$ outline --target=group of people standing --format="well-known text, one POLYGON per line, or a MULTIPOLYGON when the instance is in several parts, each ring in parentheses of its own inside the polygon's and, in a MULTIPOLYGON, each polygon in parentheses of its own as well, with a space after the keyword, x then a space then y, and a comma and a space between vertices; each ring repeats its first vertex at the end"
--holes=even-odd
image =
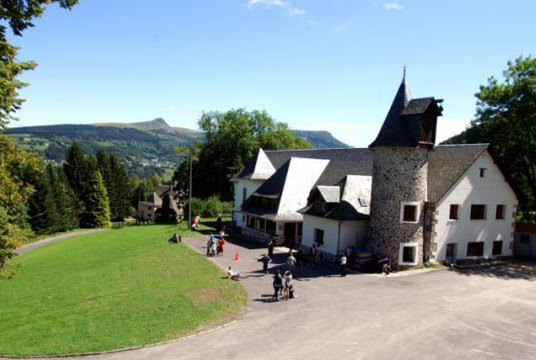
POLYGON ((224 236, 223 234, 219 234, 218 239, 215 238, 213 234, 210 234, 210 237, 207 243, 207 256, 210 256, 209 257, 218 255, 219 256, 223 256, 224 250, 225 241, 224 236))

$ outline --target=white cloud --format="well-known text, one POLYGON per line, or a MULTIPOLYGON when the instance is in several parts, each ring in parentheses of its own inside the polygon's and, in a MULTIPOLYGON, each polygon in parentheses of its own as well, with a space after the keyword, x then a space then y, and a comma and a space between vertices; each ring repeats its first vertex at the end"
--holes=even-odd
POLYGON ((388 2, 384 3, 384 9, 388 11, 395 10, 395 11, 399 11, 403 9, 403 6, 396 2, 388 2))
POLYGON ((348 21, 342 24, 341 24, 334 29, 335 32, 344 32, 348 31, 351 27, 352 25, 352 21, 348 21))
POLYGON ((276 7, 281 8, 286 10, 288 15, 293 16, 301 16, 306 14, 307 12, 305 9, 292 6, 288 1, 282 0, 248 0, 247 7, 251 9, 257 7, 261 6, 265 8, 269 8, 276 7))

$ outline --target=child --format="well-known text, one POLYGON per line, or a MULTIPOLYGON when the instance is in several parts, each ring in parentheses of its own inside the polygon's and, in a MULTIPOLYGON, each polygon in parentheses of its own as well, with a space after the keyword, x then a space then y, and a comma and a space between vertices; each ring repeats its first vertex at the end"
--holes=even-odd
POLYGON ((262 261, 263 265, 263 273, 268 274, 268 266, 271 261, 271 258, 267 255, 265 254, 264 253, 260 259, 262 261))
POLYGON ((239 273, 232 270, 231 266, 229 266, 228 273, 228 277, 229 279, 238 281, 240 277, 240 275, 239 273))

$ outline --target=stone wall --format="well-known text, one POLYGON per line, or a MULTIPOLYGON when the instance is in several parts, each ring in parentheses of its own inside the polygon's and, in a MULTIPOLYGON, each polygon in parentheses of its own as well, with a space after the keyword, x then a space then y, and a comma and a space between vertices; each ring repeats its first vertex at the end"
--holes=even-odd
POLYGON ((370 221, 367 242, 371 249, 379 256, 389 256, 393 265, 397 267, 399 260, 400 243, 417 243, 417 265, 422 264, 423 260, 423 229, 424 207, 427 189, 428 149, 417 148, 382 148, 373 148, 373 171, 370 221), (401 223, 401 202, 419 202, 419 210, 417 223, 401 223))
POLYGON ((271 236, 270 234, 256 230, 249 228, 246 227, 241 229, 241 232, 243 236, 252 241, 263 244, 267 244, 271 236))

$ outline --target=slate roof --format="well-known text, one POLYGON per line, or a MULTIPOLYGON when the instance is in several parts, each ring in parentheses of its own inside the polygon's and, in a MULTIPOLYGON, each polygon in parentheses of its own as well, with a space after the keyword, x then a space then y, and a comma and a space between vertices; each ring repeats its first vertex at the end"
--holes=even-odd
POLYGON ((244 179, 261 180, 265 180, 269 178, 275 173, 275 169, 263 150, 259 149, 255 155, 247 162, 245 166, 233 179, 236 180, 237 178, 244 179))
POLYGON ((317 189, 326 203, 339 203, 340 201, 340 187, 338 186, 317 186, 317 189))
POLYGON ((443 196, 457 181, 477 159, 482 153, 488 149, 489 144, 465 144, 461 145, 441 145, 437 146, 429 153, 428 176, 428 201, 433 202, 439 201, 443 196))
POLYGON ((331 160, 326 169, 315 185, 335 185, 342 181, 348 174, 372 176, 372 152, 366 148, 343 148, 341 149, 326 149, 296 150, 266 151, 266 154, 275 168, 277 169, 291 157, 322 159, 331 160))
POLYGON ((262 196, 271 197, 277 197, 282 194, 287 177, 288 171, 290 167, 290 159, 282 166, 265 182, 256 190, 254 194, 262 196))
POLYGON ((412 100, 404 78, 396 94, 392 104, 377 137, 368 147, 377 147, 381 146, 394 147, 417 147, 421 138, 421 116, 432 106, 436 107, 439 116, 442 109, 436 105, 437 101, 432 97, 413 99, 412 100))
MULTIPOLYGON (((370 206, 362 207, 358 200, 362 198, 370 205, 371 181, 371 177, 367 176, 359 176, 349 175, 335 188, 339 189, 340 198, 335 206, 329 206, 325 211, 321 211, 314 208, 314 204, 311 200, 308 205, 299 211, 304 214, 326 218, 339 221, 356 220, 365 220, 369 218, 370 206)), ((314 191, 321 191, 322 186, 317 186, 314 191)))

